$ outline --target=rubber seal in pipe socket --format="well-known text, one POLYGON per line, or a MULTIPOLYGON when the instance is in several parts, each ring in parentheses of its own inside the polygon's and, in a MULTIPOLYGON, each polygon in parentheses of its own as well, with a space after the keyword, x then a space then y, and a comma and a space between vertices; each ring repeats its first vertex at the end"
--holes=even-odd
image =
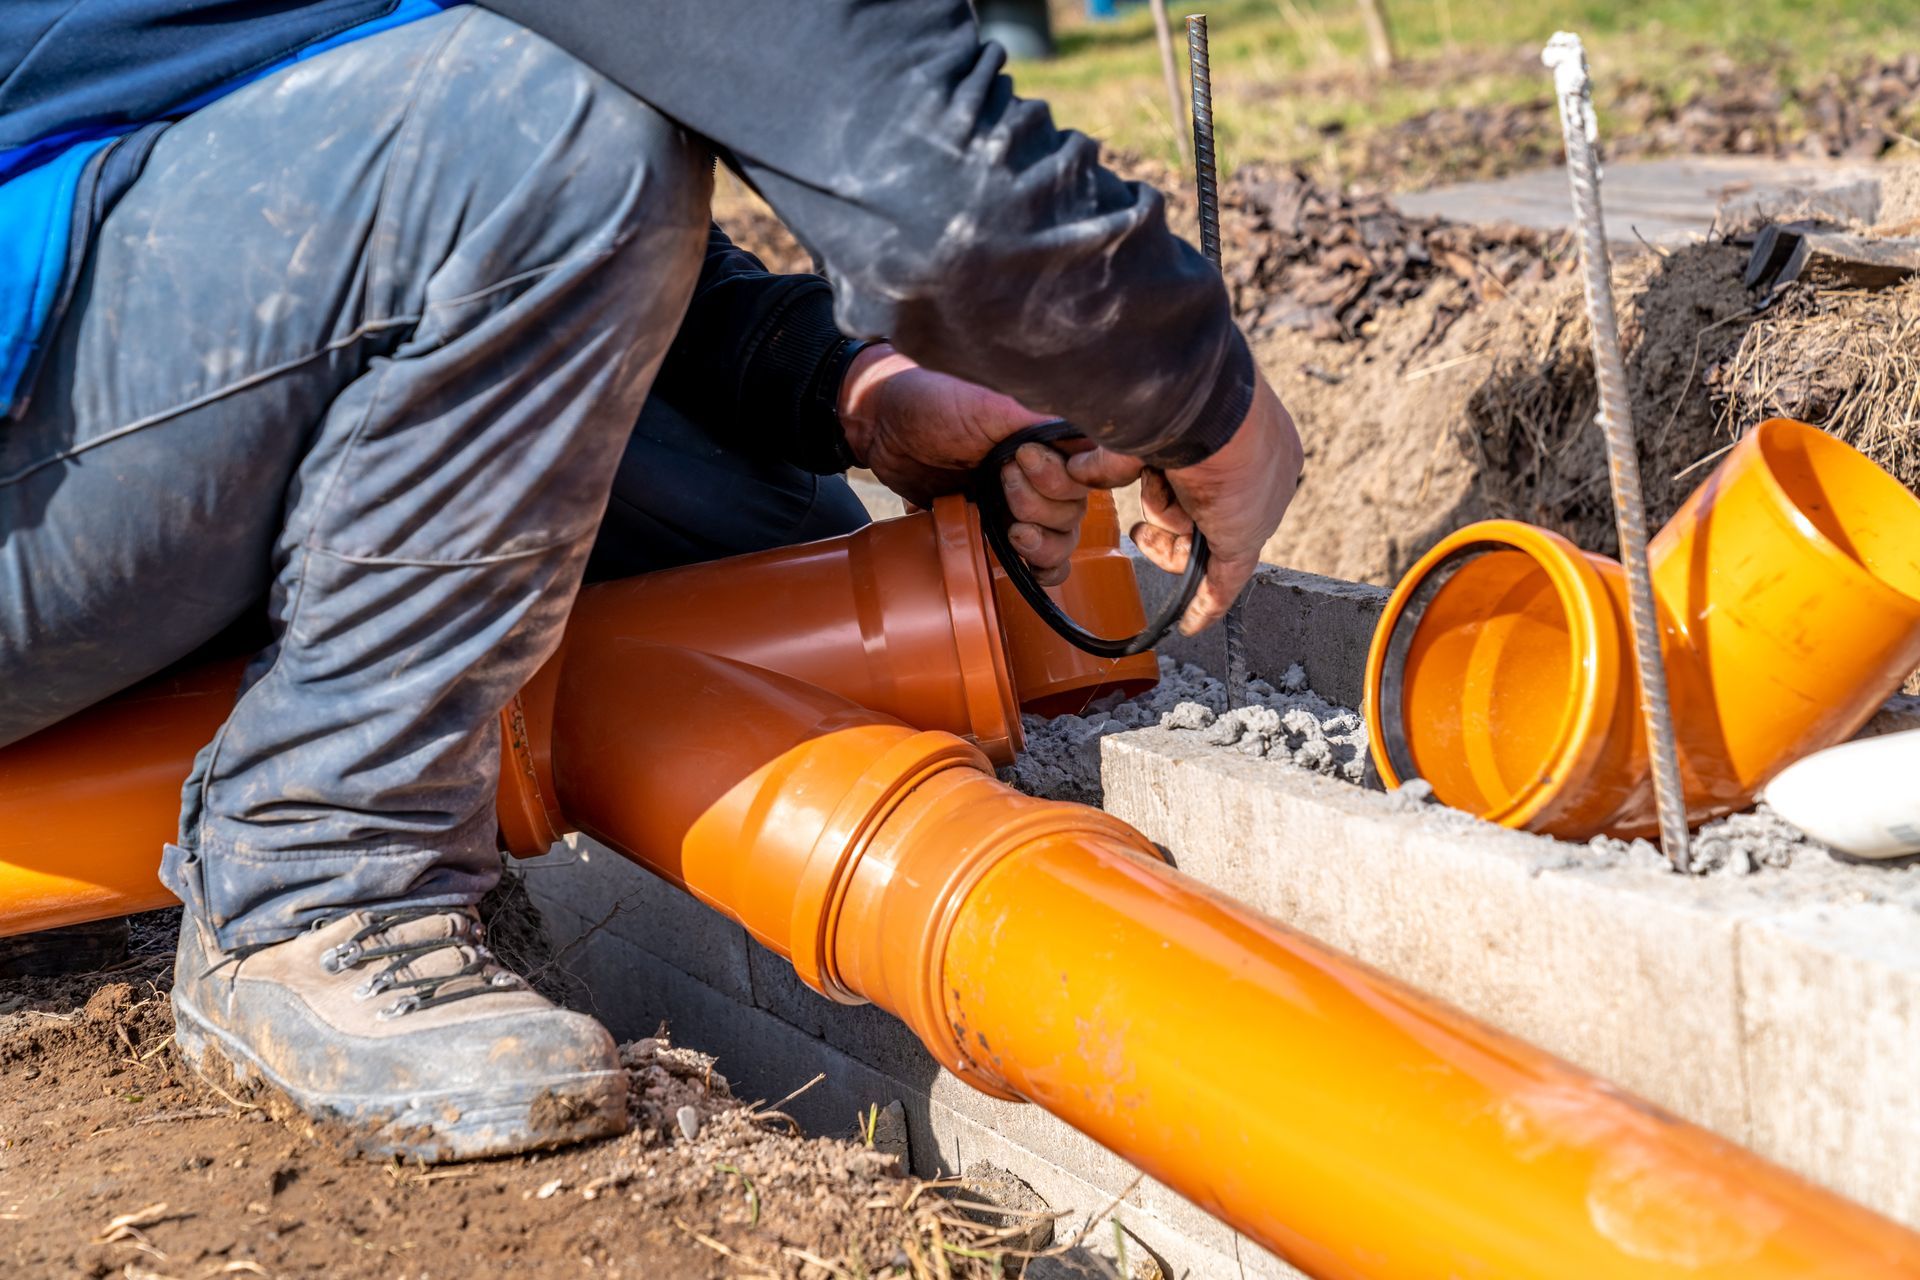
POLYGON ((1131 656, 1155 648, 1174 627, 1190 604, 1206 574, 1210 555, 1204 535, 1196 528, 1192 538, 1188 564, 1167 604, 1134 636, 1113 639, 1093 634, 1064 612, 1035 577, 1032 568, 1011 544, 1009 533, 1013 520, 999 477, 1003 466, 1027 443, 1057 444, 1086 440, 1085 435, 1066 421, 1058 419, 1029 426, 1001 441, 974 471, 970 495, 981 513, 984 534, 1009 581, 1044 623, 1074 647, 1099 657, 1114 659, 1131 656))

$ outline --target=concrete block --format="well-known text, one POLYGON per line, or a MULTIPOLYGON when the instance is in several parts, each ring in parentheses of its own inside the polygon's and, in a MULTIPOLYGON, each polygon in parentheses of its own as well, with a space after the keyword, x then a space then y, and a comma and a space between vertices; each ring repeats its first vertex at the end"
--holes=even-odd
MULTIPOLYGON (((674 1042, 712 1055, 738 1098, 772 1104, 803 1087, 818 1073, 827 1077, 781 1107, 809 1132, 850 1137, 869 1106, 885 1107, 905 1092, 897 1082, 775 1018, 709 986, 614 935, 597 935, 585 944, 580 968, 600 1002, 599 1016, 622 1041, 652 1034, 664 1021, 674 1042)), ((931 1176, 939 1171, 939 1136, 923 1123, 916 1129, 908 1107, 908 1138, 916 1154, 925 1151, 931 1176)))
POLYGON ((1912 1087, 1914 1049, 1920 1045, 1920 923, 1906 902, 1873 900, 1872 880, 1848 879, 1843 893, 1816 879, 1778 887, 1764 876, 1693 878, 1599 864, 1563 844, 1497 828, 1294 770, 1207 749, 1192 736, 1145 729, 1103 742, 1106 807, 1176 853, 1181 869, 1261 912, 1890 1216, 1920 1226, 1920 1095, 1912 1087))
MULTIPOLYGON (((1276 680, 1295 662, 1302 664, 1313 688, 1332 701, 1356 708, 1360 703, 1366 651, 1389 593, 1384 589, 1263 564, 1243 600, 1247 662, 1252 676, 1276 680)), ((1223 631, 1217 627, 1194 638, 1172 634, 1158 651, 1218 674, 1225 670, 1223 631)), ((1135 555, 1136 572, 1150 615, 1171 592, 1175 580, 1135 555)))
POLYGON ((1182 870, 1269 916, 1738 1140, 1745 1139, 1745 1108, 1725 1077, 1741 1046, 1733 936, 1745 912, 1708 910, 1678 883, 1673 894, 1645 894, 1558 872, 1554 843, 1428 812, 1402 812, 1389 797, 1310 774, 1210 750, 1190 735, 1145 730, 1107 739, 1103 769, 1109 809, 1173 851, 1182 870))
POLYGON ((1910 908, 1879 902, 1810 907, 1750 923, 1739 932, 1740 998, 1747 1034, 1742 1072, 1750 1098, 1751 1144, 1754 1149, 1892 1217, 1920 1226, 1920 1089, 1915 1088, 1916 1052, 1920 1052, 1920 920, 1910 908))
POLYGON ((749 936, 744 928, 590 838, 575 833, 544 857, 523 862, 529 893, 544 913, 551 907, 623 939, 738 1000, 751 1003, 752 989, 748 957, 749 936))
MULTIPOLYGON (((1234 1233, 1168 1189, 1146 1178, 1112 1210, 1124 1230, 1168 1266, 1168 1276, 1194 1280, 1245 1276, 1252 1280, 1291 1280, 1299 1274, 1269 1256, 1243 1268, 1234 1233)), ((1113 1204, 1117 1191, 1098 1186, 1084 1178, 1072 1153, 1050 1148, 1035 1149, 936 1100, 931 1104, 935 1124, 954 1134, 967 1163, 985 1160, 1017 1174, 1057 1212, 1067 1215, 1056 1229, 1056 1245, 1074 1241, 1089 1218, 1113 1204)), ((1099 1228, 1087 1235, 1081 1247, 1111 1260, 1115 1253, 1111 1228, 1099 1228)), ((1058 1121, 1037 1113, 1064 1135, 1073 1132, 1058 1121)))
POLYGON ((789 963, 758 944, 749 942, 749 961, 755 1004, 892 1077, 912 1083, 924 1093, 939 1068, 910 1029, 890 1014, 870 1004, 840 1005, 802 983, 789 963))
POLYGON ((943 1070, 931 1080, 930 1099, 991 1130, 1024 1149, 1048 1153, 1050 1158, 1074 1171, 1076 1175, 1111 1196, 1125 1189, 1138 1173, 1128 1162, 1037 1106, 990 1097, 943 1070))

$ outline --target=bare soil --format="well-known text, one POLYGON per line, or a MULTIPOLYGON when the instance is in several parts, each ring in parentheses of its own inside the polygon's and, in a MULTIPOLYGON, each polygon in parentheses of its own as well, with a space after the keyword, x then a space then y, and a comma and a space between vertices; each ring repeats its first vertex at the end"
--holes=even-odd
MULTIPOLYGON (((1695 73, 1681 86, 1625 68, 1612 68, 1599 84, 1607 153, 1614 157, 1701 154, 1870 159, 1884 155, 1914 135, 1920 122, 1920 55, 1909 53, 1864 61, 1844 72, 1806 79, 1790 49, 1739 58, 1705 47, 1690 51, 1695 73)), ((1434 110, 1346 141, 1334 133, 1313 171, 1324 180, 1410 191, 1443 182, 1490 178, 1561 161, 1562 145, 1556 106, 1543 79, 1541 93, 1523 100, 1434 110)), ((1443 84, 1464 84, 1487 74, 1538 76, 1537 45, 1503 54, 1480 52, 1433 60, 1414 73, 1443 84)), ((1350 72, 1345 82, 1323 86, 1322 96, 1360 97, 1382 91, 1350 72)), ((1315 91, 1291 84, 1287 93, 1315 91)))
POLYGON ((631 1131, 620 1138, 563 1151, 440 1168, 359 1161, 276 1097, 223 1091, 202 1081, 175 1057, 168 1001, 170 945, 162 922, 136 957, 114 972, 71 978, 9 980, 0 993, 0 1268, 17 1277, 125 1276, 132 1280, 182 1280, 221 1276, 431 1277, 475 1275, 685 1277, 981 1277, 1000 1274, 1007 1235, 966 1218, 940 1188, 901 1176, 894 1157, 851 1142, 799 1136, 780 1112, 736 1101, 712 1060, 658 1038, 629 1043, 631 1131), (684 1106, 699 1116, 696 1136, 687 1138, 677 1117, 684 1106))

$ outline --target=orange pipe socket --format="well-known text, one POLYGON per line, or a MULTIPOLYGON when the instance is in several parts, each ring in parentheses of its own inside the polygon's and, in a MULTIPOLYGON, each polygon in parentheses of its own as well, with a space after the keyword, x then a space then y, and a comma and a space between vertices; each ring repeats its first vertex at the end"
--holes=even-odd
MULTIPOLYGON (((1690 822, 1744 809, 1772 776, 1796 759, 1850 737, 1920 663, 1920 502, 1885 471, 1839 440, 1805 424, 1771 419, 1744 437, 1648 547, 1690 822)), ((1603 832, 1628 838, 1657 831, 1620 566, 1546 531, 1507 520, 1466 526, 1434 546, 1397 585, 1374 635, 1367 663, 1365 704, 1375 762, 1387 786, 1425 778, 1441 801, 1501 824, 1579 841, 1603 832)))
MULTIPOLYGON (((1089 700, 1115 687, 1131 692, 1150 685, 1157 671, 1151 654, 1110 664, 1066 648, 1012 592, 1001 608, 974 509, 950 497, 926 513, 873 526, 847 537, 607 584, 583 591, 570 624, 569 645, 626 635, 686 642, 789 672, 913 723, 971 736, 995 762, 1009 762, 1021 741, 1015 682, 1031 706, 1056 696, 1089 700)), ((161 677, 0 752, 0 813, 24 815, 0 825, 0 936, 167 905, 172 899, 157 881, 158 847, 176 827, 180 790, 198 748, 210 740, 231 708, 241 666, 237 662, 161 677), (57 831, 41 818, 59 814, 57 831)), ((568 828, 555 805, 545 746, 558 657, 504 711, 503 774, 497 809, 510 849, 524 855, 543 852, 568 828)), ((1055 594, 1077 616, 1117 634, 1138 627, 1142 609, 1109 500, 1091 506, 1071 580, 1055 594)))
POLYGON ((948 733, 917 731, 785 677, 706 655, 617 640, 575 649, 559 679, 551 757, 561 805, 581 829, 699 897, 791 961, 808 985, 843 1003, 868 999, 906 1020, 943 1064, 985 1091, 1038 1103, 1304 1270, 1319 1277, 1739 1277, 1743 1279, 1920 1276, 1920 1238, 1201 888, 1162 862, 1141 835, 1095 809, 1022 797, 994 780, 979 752, 948 733))

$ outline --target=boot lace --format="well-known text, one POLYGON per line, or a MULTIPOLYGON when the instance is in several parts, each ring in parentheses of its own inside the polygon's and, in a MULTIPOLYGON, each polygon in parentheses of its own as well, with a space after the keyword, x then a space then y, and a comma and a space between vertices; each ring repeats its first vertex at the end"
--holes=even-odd
POLYGON ((431 907, 411 908, 369 916, 366 924, 346 941, 328 949, 320 958, 321 968, 336 974, 385 958, 389 963, 372 975, 353 994, 365 1000, 392 990, 401 993, 398 998, 375 1015, 383 1020, 481 995, 525 988, 525 979, 499 966, 484 942, 484 927, 468 915, 431 907), (445 935, 379 942, 376 937, 401 925, 437 916, 448 916, 463 923, 445 935), (402 979, 399 972, 415 961, 449 947, 461 952, 461 967, 449 972, 402 979))

